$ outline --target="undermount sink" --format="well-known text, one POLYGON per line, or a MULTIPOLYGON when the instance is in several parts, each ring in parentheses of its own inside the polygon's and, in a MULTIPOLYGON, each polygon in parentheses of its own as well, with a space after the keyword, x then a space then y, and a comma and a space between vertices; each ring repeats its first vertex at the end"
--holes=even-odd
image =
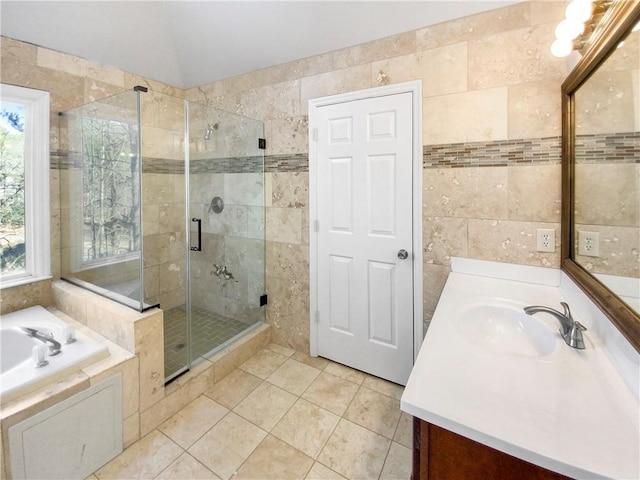
POLYGON ((525 314, 523 308, 527 305, 521 305, 504 301, 493 301, 489 303, 470 303, 460 307, 460 316, 452 320, 455 324, 456 330, 468 341, 479 347, 498 354, 535 358, 547 356, 554 352, 557 346, 558 333, 536 317, 525 314))

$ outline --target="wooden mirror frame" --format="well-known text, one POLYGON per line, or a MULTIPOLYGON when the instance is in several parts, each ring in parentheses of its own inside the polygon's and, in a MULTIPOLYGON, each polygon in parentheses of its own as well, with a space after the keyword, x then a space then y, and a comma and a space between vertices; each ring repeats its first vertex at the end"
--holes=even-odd
POLYGON ((640 21, 640 0, 618 0, 610 8, 605 17, 605 21, 597 27, 583 56, 562 85, 562 175, 561 268, 603 312, 635 348, 640 353, 640 315, 575 261, 571 256, 574 249, 574 227, 573 208, 575 196, 574 180, 575 176, 575 104, 574 93, 608 57, 615 49, 618 43, 628 35, 636 23, 640 21))

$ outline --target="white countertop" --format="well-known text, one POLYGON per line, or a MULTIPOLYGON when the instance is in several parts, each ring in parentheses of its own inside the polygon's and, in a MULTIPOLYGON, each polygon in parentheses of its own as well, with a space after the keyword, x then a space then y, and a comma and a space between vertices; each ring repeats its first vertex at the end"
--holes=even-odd
MULTIPOLYGON (((640 479, 640 409, 638 400, 614 366, 592 328, 584 333, 586 348, 580 351, 567 346, 557 332, 560 324, 547 314, 535 314, 537 318, 556 335, 556 344, 550 353, 536 358, 513 354, 498 354, 478 345, 461 333, 455 320, 468 304, 486 301, 501 301, 520 305, 543 305, 561 310, 560 301, 568 301, 546 271, 559 272, 551 269, 531 269, 533 276, 524 275, 531 283, 506 279, 510 275, 501 275, 499 266, 492 271, 503 278, 488 278, 471 269, 465 270, 476 274, 454 272, 450 274, 401 400, 401 410, 426 421, 547 469, 575 478, 640 479)), ((574 310, 574 319, 584 323, 574 310)))

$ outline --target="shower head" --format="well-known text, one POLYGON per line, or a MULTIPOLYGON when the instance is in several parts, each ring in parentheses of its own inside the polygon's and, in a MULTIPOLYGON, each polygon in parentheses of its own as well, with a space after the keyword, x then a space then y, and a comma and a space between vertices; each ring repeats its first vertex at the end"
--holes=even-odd
POLYGON ((213 130, 217 130, 219 126, 218 122, 214 124, 208 124, 207 127, 206 131, 204 135, 204 139, 206 140, 210 140, 213 130))

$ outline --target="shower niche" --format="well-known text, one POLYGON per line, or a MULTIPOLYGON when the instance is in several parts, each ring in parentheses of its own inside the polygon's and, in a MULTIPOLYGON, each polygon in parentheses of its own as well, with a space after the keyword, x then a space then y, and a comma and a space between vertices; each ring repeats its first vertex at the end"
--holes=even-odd
POLYGON ((160 93, 137 88, 61 113, 61 129, 65 153, 60 159, 61 243, 61 266, 62 278, 140 311, 159 305, 164 311, 165 379, 170 380, 265 321, 265 310, 260 297, 265 293, 264 188, 264 150, 258 147, 264 128, 261 122, 160 93))

